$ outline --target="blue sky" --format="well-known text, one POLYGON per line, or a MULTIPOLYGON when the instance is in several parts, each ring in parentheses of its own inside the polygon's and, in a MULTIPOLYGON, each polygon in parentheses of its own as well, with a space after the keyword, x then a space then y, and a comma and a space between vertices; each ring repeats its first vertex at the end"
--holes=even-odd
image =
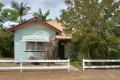
MULTIPOLYGON (((59 17, 60 13, 61 8, 62 9, 65 9, 67 7, 64 2, 64 0, 0 0, 0 2, 4 3, 5 7, 6 8, 10 8, 11 7, 11 3, 10 5, 11 1, 16 1, 20 3, 20 2, 24 2, 28 4, 31 8, 32 9, 28 12, 30 13, 34 12, 38 11, 39 8, 41 8, 43 13, 47 11, 48 10, 50 10, 50 16, 49 14, 48 18, 56 19, 54 18, 59 17)), ((27 18, 31 18, 32 17, 31 14, 30 14, 25 17, 27 18)))

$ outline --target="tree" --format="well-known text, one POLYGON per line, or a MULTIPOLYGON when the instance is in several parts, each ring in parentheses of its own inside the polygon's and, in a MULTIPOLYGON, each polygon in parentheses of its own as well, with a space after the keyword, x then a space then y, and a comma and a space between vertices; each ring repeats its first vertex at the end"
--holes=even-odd
POLYGON ((17 11, 12 9, 3 9, 2 11, 1 9, 0 18, 0 24, 3 29, 3 25, 5 22, 12 21, 17 22, 19 16, 17 11))
POLYGON ((8 21, 16 21, 18 18, 18 14, 15 10, 11 9, 3 9, 4 6, 1 2, 0 4, 0 28, 1 26, 0 31, 0 56, 9 57, 13 57, 13 47, 14 49, 13 45, 14 46, 13 42, 14 42, 13 38, 14 40, 13 35, 13 34, 8 31, 8 30, 3 27, 3 24, 8 21))
POLYGON ((33 15, 34 17, 38 17, 43 20, 48 21, 46 20, 50 20, 52 19, 47 19, 48 15, 49 17, 50 11, 49 10, 43 14, 41 9, 40 7, 38 12, 34 12, 33 15))
POLYGON ((1 11, 4 5, 2 5, 4 4, 0 2, 0 27, 2 27, 2 20, 1 15, 1 11))
POLYGON ((0 56, 5 57, 13 57, 13 52, 14 54, 13 50, 14 52, 14 47, 12 46, 14 46, 13 42, 14 42, 13 38, 14 40, 13 35, 14 34, 11 34, 8 30, 4 29, 0 29, 0 56))
POLYGON ((1 21, 5 22, 8 21, 15 21, 16 22, 18 18, 19 15, 17 11, 12 9, 3 9, 1 12, 1 21))
POLYGON ((27 13, 31 8, 25 3, 21 2, 20 4, 15 1, 12 1, 11 4, 12 8, 14 8, 17 12, 18 10, 19 18, 19 22, 25 21, 23 19, 23 16, 27 15, 27 13))
POLYGON ((2 3, 0 3, 0 27, 2 27, 3 28, 3 24, 8 21, 15 21, 16 22, 18 20, 18 17, 19 16, 17 11, 13 9, 6 9, 6 8, 3 8, 5 6, 2 3), (2 9, 3 8, 3 9, 2 9))
POLYGON ((4 4, 0 2, 0 12, 1 10, 4 5, 4 4))
POLYGON ((70 48, 73 48, 70 50, 72 50, 70 55, 76 54, 76 58, 73 59, 77 59, 86 58, 106 58, 110 58, 111 54, 111 48, 113 48, 112 44, 113 45, 118 47, 119 45, 120 47, 120 37, 115 34, 119 32, 120 31, 115 32, 116 28, 120 27, 120 8, 119 10, 120 3, 113 0, 102 0, 100 3, 99 0, 65 0, 65 2, 68 6, 67 10, 62 10, 61 13, 60 19, 59 21, 63 24, 64 28, 64 31, 67 33, 72 33, 73 37, 72 42, 70 48))

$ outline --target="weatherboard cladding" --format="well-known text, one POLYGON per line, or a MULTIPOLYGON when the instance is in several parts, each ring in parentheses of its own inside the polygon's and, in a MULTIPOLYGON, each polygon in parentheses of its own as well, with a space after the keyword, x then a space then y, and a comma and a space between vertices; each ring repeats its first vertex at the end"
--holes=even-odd
POLYGON ((30 23, 29 25, 23 25, 27 27, 24 27, 20 29, 19 28, 16 32, 15 30, 14 44, 15 42, 14 47, 15 47, 14 51, 15 55, 14 54, 15 60, 25 60, 29 58, 31 56, 36 55, 31 52, 28 53, 27 51, 27 53, 25 52, 26 48, 26 43, 27 42, 23 41, 22 42, 23 36, 35 36, 33 35, 37 36, 35 35, 48 36, 55 36, 56 32, 48 27, 44 25, 41 24, 37 25, 39 24, 34 24, 30 23), (45 33, 44 32, 48 34, 43 34, 41 33, 45 33))

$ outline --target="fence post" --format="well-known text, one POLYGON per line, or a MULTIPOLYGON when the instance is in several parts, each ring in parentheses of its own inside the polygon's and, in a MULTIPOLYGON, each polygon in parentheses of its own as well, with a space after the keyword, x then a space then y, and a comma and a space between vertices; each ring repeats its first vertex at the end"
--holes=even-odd
POLYGON ((22 68, 23 66, 23 64, 21 60, 20 63, 20 72, 23 72, 22 68))
POLYGON ((85 69, 85 62, 83 58, 83 72, 85 69))
POLYGON ((69 58, 67 63, 68 65, 68 73, 70 70, 70 59, 69 58))

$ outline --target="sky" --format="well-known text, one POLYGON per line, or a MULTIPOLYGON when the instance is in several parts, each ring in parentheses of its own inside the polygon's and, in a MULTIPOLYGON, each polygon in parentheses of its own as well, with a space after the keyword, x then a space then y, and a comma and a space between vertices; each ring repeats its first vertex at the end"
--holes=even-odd
MULTIPOLYGON (((50 10, 50 16, 49 14, 48 18, 56 19, 54 18, 59 17, 60 13, 61 8, 62 9, 66 9, 67 7, 64 2, 64 0, 0 0, 0 2, 4 3, 6 9, 7 8, 11 8, 11 1, 16 1, 20 3, 21 2, 27 3, 31 8, 31 11, 30 9, 29 13, 37 12, 39 8, 41 8, 43 13, 47 11, 48 10, 50 10)), ((25 18, 29 18, 28 19, 32 17, 31 14, 30 14, 24 17, 27 17, 25 18)))
MULTIPOLYGON (((32 9, 28 12, 30 13, 37 12, 39 8, 41 8, 43 13, 47 11, 48 10, 50 10, 50 16, 49 14, 48 18, 55 19, 57 16, 59 18, 61 8, 62 9, 66 9, 67 7, 64 2, 64 0, 0 0, 0 2, 1 2, 6 6, 3 8, 11 8, 11 1, 17 1, 19 3, 23 2, 28 4, 31 8, 32 9)), ((30 14, 24 17, 27 19, 33 18, 32 17, 32 15, 30 14)), ((6 23, 4 24, 6 25, 10 25, 15 23, 8 22, 6 23)), ((120 0, 114 0, 116 1, 120 1, 120 0)), ((100 3, 102 0, 99 0, 100 3)))

